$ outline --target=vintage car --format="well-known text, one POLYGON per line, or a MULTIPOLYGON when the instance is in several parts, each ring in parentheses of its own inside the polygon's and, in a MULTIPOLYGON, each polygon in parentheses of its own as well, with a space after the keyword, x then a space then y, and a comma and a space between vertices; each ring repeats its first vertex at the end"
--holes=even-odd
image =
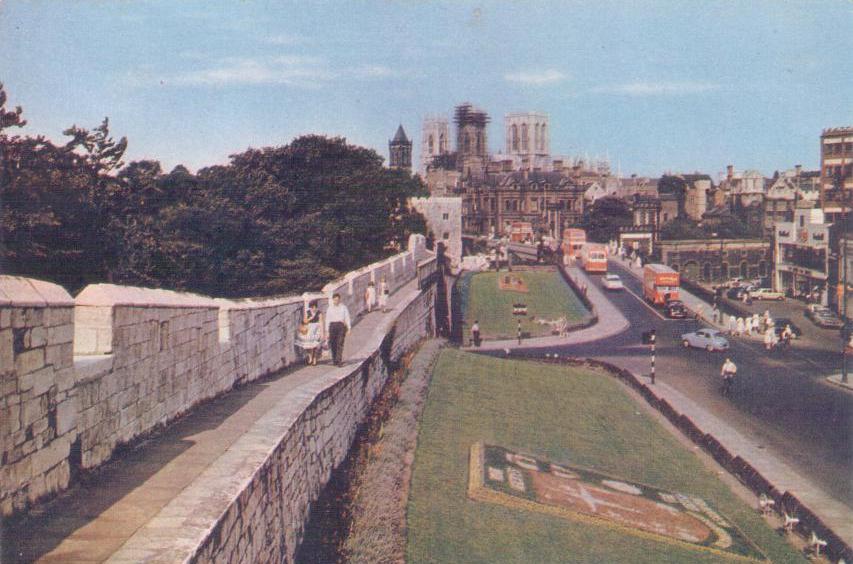
POLYGON ((684 334, 681 337, 684 348, 702 348, 709 352, 716 351, 723 351, 729 349, 729 343, 725 337, 718 331, 714 329, 707 329, 707 328, 684 334))
POLYGON ((754 299, 761 300, 774 300, 781 301, 785 300, 784 292, 775 291, 769 288, 758 288, 750 292, 750 296, 754 299))
POLYGON ((618 275, 614 274, 608 274, 604 276, 602 283, 605 289, 610 290, 622 290, 624 286, 621 279, 618 275))

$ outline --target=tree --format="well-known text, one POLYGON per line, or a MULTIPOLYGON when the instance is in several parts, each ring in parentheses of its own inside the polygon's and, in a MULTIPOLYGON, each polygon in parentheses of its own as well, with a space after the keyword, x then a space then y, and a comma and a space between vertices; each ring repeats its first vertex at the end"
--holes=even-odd
POLYGON ((588 239, 595 242, 607 242, 617 238, 620 226, 629 226, 633 224, 633 216, 627 203, 623 200, 612 196, 608 196, 596 200, 585 212, 582 222, 582 226, 586 231, 588 239))

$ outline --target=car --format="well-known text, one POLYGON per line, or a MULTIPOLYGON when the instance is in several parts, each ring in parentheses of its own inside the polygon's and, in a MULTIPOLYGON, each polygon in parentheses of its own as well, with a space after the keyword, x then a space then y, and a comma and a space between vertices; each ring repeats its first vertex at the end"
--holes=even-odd
POLYGON ((716 351, 726 351, 729 347, 729 342, 720 332, 714 329, 709 329, 700 329, 694 332, 686 333, 681 336, 683 346, 686 348, 702 348, 709 352, 716 351))
POLYGON ((724 285, 727 288, 736 288, 741 286, 743 282, 743 279, 739 277, 734 277, 725 282, 724 285))
POLYGON ((783 301, 785 298, 784 293, 767 288, 757 288, 750 291, 751 297, 758 300, 772 300, 783 301))
POLYGON ((739 287, 733 287, 729 289, 726 293, 726 297, 733 300, 741 300, 746 291, 746 289, 742 287, 738 286, 739 287))
POLYGON ((624 287, 621 279, 618 275, 614 274, 606 274, 603 279, 603 285, 605 289, 610 290, 620 290, 624 287))
POLYGON ((812 318, 812 320, 816 325, 823 328, 838 329, 842 328, 844 324, 842 320, 830 310, 816 312, 812 318))
POLYGON ((795 339, 802 336, 802 332, 800 328, 794 324, 792 320, 788 318, 774 318, 775 333, 779 337, 784 330, 786 326, 790 326, 795 339))
POLYGON ((672 300, 667 302, 664 306, 664 311, 667 317, 674 319, 682 319, 687 317, 688 311, 685 305, 681 301, 677 300, 672 300))

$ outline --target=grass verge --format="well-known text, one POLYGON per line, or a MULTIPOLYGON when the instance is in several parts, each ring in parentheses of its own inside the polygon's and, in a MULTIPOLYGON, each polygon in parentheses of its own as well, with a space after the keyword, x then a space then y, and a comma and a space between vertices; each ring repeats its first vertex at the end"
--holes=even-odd
POLYGON ((630 535, 604 527, 510 507, 473 501, 466 496, 470 446, 478 441, 501 446, 555 462, 570 463, 669 490, 701 497, 730 519, 774 562, 802 562, 802 558, 749 507, 634 401, 616 380, 598 371, 499 359, 448 350, 441 353, 433 375, 429 398, 421 422, 409 500, 407 562, 726 562, 728 557, 630 535))

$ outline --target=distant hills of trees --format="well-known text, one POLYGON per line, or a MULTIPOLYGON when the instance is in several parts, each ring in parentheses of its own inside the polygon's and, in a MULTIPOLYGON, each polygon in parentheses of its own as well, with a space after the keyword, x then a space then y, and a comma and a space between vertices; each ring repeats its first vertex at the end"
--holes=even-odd
POLYGON ((42 136, 19 136, 11 133, 26 124, 21 108, 6 109, 6 93, 0 83, 0 273, 22 275, 53 281, 75 292, 89 283, 104 282, 191 291, 222 297, 266 296, 316 289, 344 273, 404 249, 410 232, 425 232, 424 217, 407 207, 407 199, 427 193, 419 178, 383 167, 383 159, 375 151, 347 144, 344 139, 310 135, 299 137, 286 146, 253 149, 231 156, 229 165, 205 167, 194 174, 181 165, 166 173, 157 161, 122 162, 128 140, 112 138, 107 118, 93 130, 72 126, 63 133, 69 138, 65 145, 56 145, 42 136))

